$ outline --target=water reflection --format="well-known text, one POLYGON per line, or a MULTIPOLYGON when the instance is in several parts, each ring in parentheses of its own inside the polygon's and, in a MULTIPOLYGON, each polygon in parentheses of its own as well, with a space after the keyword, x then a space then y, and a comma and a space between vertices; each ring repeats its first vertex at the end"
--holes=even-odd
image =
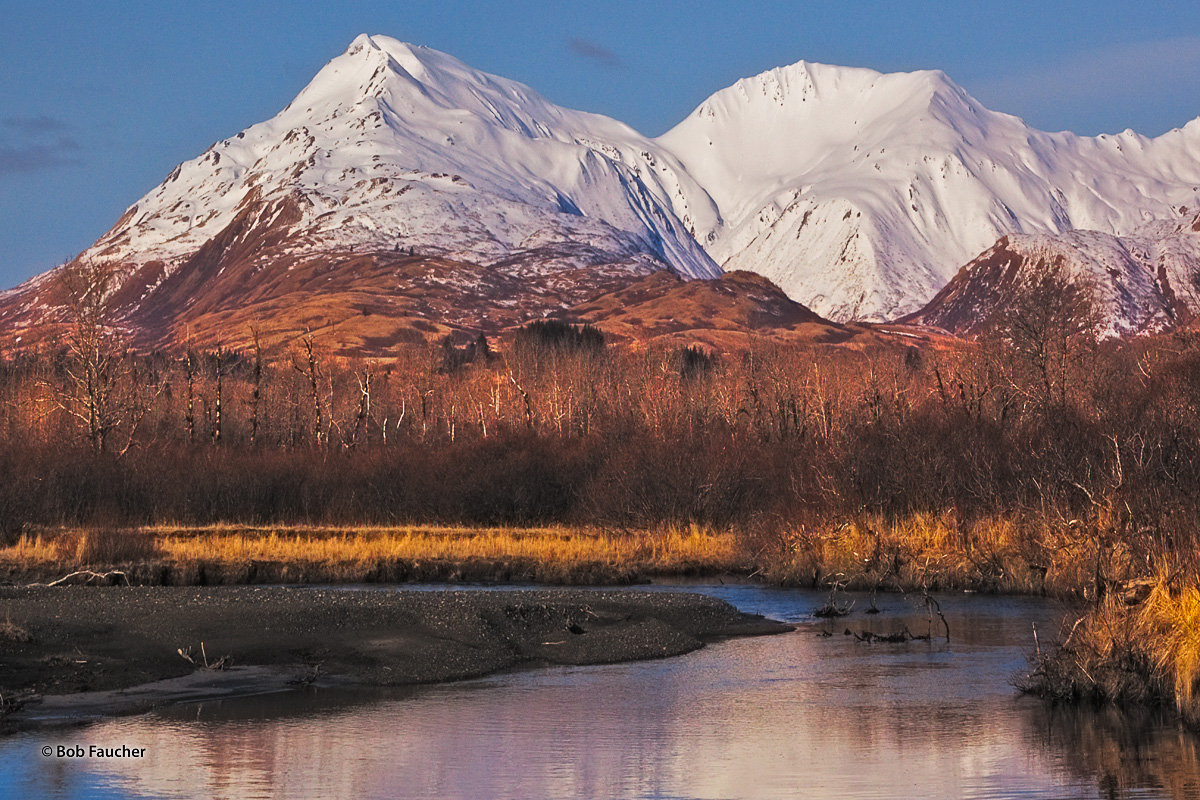
POLYGON ((1182 730, 1163 713, 1110 709, 1046 708, 1036 707, 1026 718, 1030 725, 1030 743, 1048 752, 1061 754, 1063 767, 1084 782, 1092 782, 1101 797, 1158 797, 1184 799, 1200 798, 1200 737, 1182 730))
MULTIPOLYGON (((952 798, 985 797, 1199 797, 1196 740, 1151 717, 1137 725, 1104 714, 1048 712, 1035 702, 1014 698, 1006 680, 1022 664, 1032 621, 1045 630, 1056 624, 1056 610, 1030 600, 956 598, 942 601, 954 634, 952 641, 868 646, 840 633, 823 639, 814 621, 793 635, 722 643, 687 657, 635 665, 527 671, 459 685, 386 692, 311 692, 178 708, 156 715, 107 722, 67 733, 23 735, 0 743, 0 774, 22 797, 415 797, 419 798, 724 797, 952 798), (59 761, 35 756, 38 746, 61 740, 147 747, 146 762, 59 761)), ((768 592, 740 587, 720 590, 744 608, 801 620, 823 599, 806 592, 768 592)), ((903 625, 924 625, 923 611, 892 597, 880 617, 853 616, 831 627, 886 633, 903 625)))

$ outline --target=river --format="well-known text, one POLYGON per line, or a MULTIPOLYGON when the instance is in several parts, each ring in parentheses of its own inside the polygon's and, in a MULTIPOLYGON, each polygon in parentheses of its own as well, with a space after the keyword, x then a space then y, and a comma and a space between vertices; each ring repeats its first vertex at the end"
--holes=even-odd
POLYGON ((528 669, 457 684, 384 691, 315 689, 170 709, 73 728, 34 731, 0 740, 0 790, 25 798, 807 798, 1200 798, 1200 740, 1159 716, 1085 710, 1051 710, 1014 692, 1009 680, 1025 667, 1035 622, 1045 643, 1059 631, 1068 611, 1040 599, 940 595, 951 638, 918 597, 879 595, 879 614, 866 614, 871 598, 855 595, 851 616, 822 622, 811 613, 827 599, 822 593, 748 586, 692 586, 750 611, 799 624, 797 633, 720 642, 687 656, 659 661, 597 667, 528 669), (40 749, 74 744, 145 748, 142 759, 41 758, 40 749), (933 639, 899 644, 862 641, 844 632, 888 634, 905 629, 933 639))

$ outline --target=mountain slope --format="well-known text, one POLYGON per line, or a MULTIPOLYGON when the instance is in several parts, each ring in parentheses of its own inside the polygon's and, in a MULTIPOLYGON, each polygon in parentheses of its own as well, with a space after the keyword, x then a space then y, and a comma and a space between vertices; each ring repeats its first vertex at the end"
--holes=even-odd
POLYGON ((986 329, 999 311, 1013 302, 1036 275, 1057 271, 1071 284, 1090 286, 1109 335, 1146 333, 1194 323, 1200 316, 1200 215, 1194 209, 1183 209, 1175 222, 1154 222, 1125 237, 1093 231, 1074 231, 1053 235, 1012 235, 1003 238, 967 265, 925 307, 904 321, 941 328, 957 334, 974 334, 986 329))
POLYGON ((665 271, 659 271, 566 311, 571 320, 591 323, 618 337, 633 339, 668 337, 690 342, 702 341, 718 349, 731 338, 746 334, 815 342, 843 342, 855 334, 844 326, 829 322, 789 298, 770 281, 754 273, 739 271, 727 273, 717 280, 685 281, 665 271))
POLYGON ((803 62, 744 80, 706 100, 688 119, 658 140, 703 185, 717 205, 722 222, 697 231, 711 254, 725 269, 749 269, 771 278, 793 298, 836 320, 891 318, 917 309, 944 285, 960 266, 1009 233, 1058 233, 1079 228, 1128 235, 1148 220, 1169 217, 1172 206, 1193 202, 1200 185, 1200 120, 1153 140, 1131 133, 1093 138, 1037 132, 1015 117, 987 110, 940 72, 886 74, 803 62))

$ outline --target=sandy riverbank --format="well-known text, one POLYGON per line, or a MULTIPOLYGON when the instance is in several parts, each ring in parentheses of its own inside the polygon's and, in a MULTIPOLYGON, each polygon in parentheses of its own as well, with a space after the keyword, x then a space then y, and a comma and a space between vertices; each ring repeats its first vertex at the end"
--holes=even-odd
POLYGON ((465 679, 529 663, 585 665, 681 655, 719 637, 769 634, 790 630, 786 625, 742 613, 722 601, 694 594, 623 591, 534 590, 512 591, 349 591, 323 588, 195 587, 73 587, 0 589, 0 610, 11 631, 0 645, 0 691, 11 708, 4 721, 9 728, 37 722, 132 712, 168 702, 277 690, 315 680, 327 684, 400 685, 465 679), (228 655, 234 668, 223 672, 197 668, 178 653, 180 649, 210 664, 228 655))

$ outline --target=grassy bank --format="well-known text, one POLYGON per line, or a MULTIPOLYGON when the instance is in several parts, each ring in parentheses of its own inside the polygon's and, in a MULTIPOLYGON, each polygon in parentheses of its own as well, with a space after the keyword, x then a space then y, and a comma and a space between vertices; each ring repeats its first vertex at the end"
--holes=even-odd
POLYGON ((852 590, 965 590, 1023 594, 1048 594, 1062 597, 1087 595, 1093 589, 1097 557, 1128 573, 1125 552, 1100 553, 1099 537, 1085 535, 1078 520, 1068 523, 1054 519, 995 516, 963 521, 950 514, 916 514, 900 519, 867 516, 794 527, 783 534, 780 546, 759 564, 767 580, 783 585, 821 587, 836 582, 852 590))
POLYGON ((779 585, 868 590, 965 590, 1045 595, 1079 600, 1081 617, 1067 641, 1040 653, 1024 689, 1055 700, 1091 700, 1175 707, 1191 725, 1200 725, 1200 591, 1194 554, 1176 556, 1172 572, 1146 576, 1148 542, 1113 533, 1121 520, 1099 512, 1082 519, 1005 516, 962 521, 953 515, 915 515, 899 520, 868 516, 793 526, 766 537, 687 525, 628 532, 572 527, 523 528, 420 526, 381 527, 237 526, 50 529, 24 535, 0 552, 0 574, 15 583, 47 582, 76 571, 124 572, 122 580, 144 585, 197 585, 302 583, 504 582, 582 585, 635 583, 661 577, 744 577, 779 585))
MULTIPOLYGON (((547 583, 615 583, 665 576, 741 575, 777 585, 868 590, 967 590, 1096 600, 1108 590, 1145 579, 1146 541, 1113 535, 1114 520, 1103 514, 1071 520, 1046 516, 993 516, 964 521, 951 514, 914 514, 899 520, 867 515, 773 528, 768 533, 687 525, 628 530, 574 526, 517 527, 413 526, 175 526, 60 528, 25 533, 0 551, 0 568, 11 574, 58 576, 74 570, 124 570, 134 582, 243 583, 273 580, 326 583, 417 580, 528 580, 547 583), (172 581, 156 580, 167 569, 172 581)), ((1193 574, 1195 555, 1173 560, 1178 574, 1193 574)))
POLYGON ((203 584, 458 581, 531 582, 553 584, 622 584, 663 576, 746 574, 752 571, 737 537, 691 528, 667 528, 635 533, 617 533, 577 528, 463 528, 426 526, 339 528, 239 526, 194 528, 160 526, 127 530, 100 529, 47 531, 21 537, 13 546, 0 550, 0 571, 42 582, 78 570, 125 572, 131 583, 185 585, 203 584))
POLYGON ((1023 690, 1057 701, 1111 702, 1122 705, 1174 707, 1189 725, 1200 729, 1200 588, 1195 584, 1181 586, 1165 575, 1155 582, 1138 585, 1139 591, 1111 594, 1084 612, 1065 641, 1037 657, 1033 673, 1020 685, 1023 690))

